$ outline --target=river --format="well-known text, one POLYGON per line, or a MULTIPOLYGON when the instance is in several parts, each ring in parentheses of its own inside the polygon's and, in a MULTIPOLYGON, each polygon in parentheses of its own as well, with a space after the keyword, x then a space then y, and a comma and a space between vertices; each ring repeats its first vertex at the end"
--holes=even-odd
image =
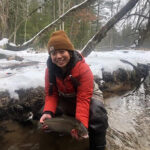
MULTIPOLYGON (((132 91, 121 96, 115 96, 105 100, 109 118, 109 128, 107 134, 107 149, 110 150, 150 150, 150 75, 137 91, 133 93, 132 91)), ((88 150, 88 140, 78 141, 74 140, 69 136, 54 134, 44 133, 40 131, 33 125, 21 125, 16 122, 11 120, 7 120, 0 123, 0 149, 3 150, 78 150, 88 150)))

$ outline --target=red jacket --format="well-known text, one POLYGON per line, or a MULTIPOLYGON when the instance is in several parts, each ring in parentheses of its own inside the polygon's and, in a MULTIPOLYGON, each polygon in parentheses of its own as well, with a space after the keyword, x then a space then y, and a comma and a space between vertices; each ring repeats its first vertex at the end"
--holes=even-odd
MULTIPOLYGON (((89 116, 89 111, 90 101, 93 94, 93 75, 89 67, 85 62, 84 57, 82 60, 77 62, 73 69, 71 71, 71 75, 79 81, 80 85, 79 84, 77 88, 76 103, 76 112, 75 117, 84 124, 85 127, 88 128, 89 116)), ((66 94, 67 94, 75 92, 74 89, 74 87, 71 81, 70 76, 68 76, 63 80, 56 77, 56 84, 58 89, 54 88, 53 90, 53 94, 51 95, 49 95, 49 81, 48 68, 46 69, 45 78, 45 90, 46 94, 45 101, 44 111, 50 111, 54 113, 54 115, 56 110, 58 99, 58 90, 66 94)))

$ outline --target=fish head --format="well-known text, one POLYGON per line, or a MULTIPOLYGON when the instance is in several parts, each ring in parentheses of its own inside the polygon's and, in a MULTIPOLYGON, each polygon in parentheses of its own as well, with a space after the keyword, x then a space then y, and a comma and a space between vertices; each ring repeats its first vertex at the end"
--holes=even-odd
POLYGON ((88 131, 86 127, 81 123, 81 122, 77 124, 76 127, 77 133, 79 138, 88 138, 88 131))

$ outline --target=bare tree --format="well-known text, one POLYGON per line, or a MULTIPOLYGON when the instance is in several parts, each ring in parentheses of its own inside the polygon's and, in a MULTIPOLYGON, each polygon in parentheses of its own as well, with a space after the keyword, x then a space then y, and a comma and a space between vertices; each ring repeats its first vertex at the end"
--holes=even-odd
MULTIPOLYGON (((24 42, 26 42, 26 37, 27 31, 26 31, 28 19, 25 14, 25 18, 24 31, 24 42)), ((26 2, 25 13, 28 14, 29 12, 29 6, 28 1, 26 2)))
POLYGON ((150 1, 149 0, 143 1, 142 5, 144 6, 142 10, 136 13, 139 14, 135 16, 138 16, 138 20, 137 25, 134 30, 134 31, 138 30, 139 38, 138 37, 137 47, 138 47, 142 46, 146 38, 147 40, 148 36, 149 32, 150 34, 150 1))
POLYGON ((145 40, 146 38, 147 40, 149 33, 150 35, 150 11, 149 9, 149 14, 148 21, 145 28, 139 28, 139 36, 140 38, 138 40, 137 47, 138 47, 142 46, 145 40))
POLYGON ((138 4, 136 6, 132 11, 128 11, 130 12, 122 19, 124 20, 122 24, 123 25, 128 26, 126 25, 131 24, 131 19, 132 21, 132 33, 129 33, 131 34, 127 36, 134 36, 134 41, 133 41, 136 46, 138 47, 142 46, 144 42, 148 37, 148 35, 150 31, 150 1, 148 0, 140 0, 138 4))
POLYGON ((19 7, 18 0, 16 0, 16 9, 15 14, 14 27, 14 36, 13 43, 17 44, 16 43, 16 39, 17 29, 18 15, 19 11, 18 9, 19 7))
POLYGON ((4 37, 8 37, 5 35, 7 35, 8 23, 7 19, 8 20, 9 9, 8 8, 9 5, 8 0, 1 0, 0 3, 0 38, 4 37))
POLYGON ((86 57, 87 56, 91 53, 92 50, 94 50, 95 46, 105 37, 107 33, 121 18, 130 10, 136 5, 139 0, 130 0, 117 14, 113 17, 98 31, 89 41, 84 47, 82 50, 82 55, 86 57))

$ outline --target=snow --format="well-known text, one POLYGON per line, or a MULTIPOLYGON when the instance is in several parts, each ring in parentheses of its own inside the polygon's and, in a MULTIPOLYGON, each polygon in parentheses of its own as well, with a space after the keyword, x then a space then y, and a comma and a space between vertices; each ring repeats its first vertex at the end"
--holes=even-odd
POLYGON ((101 71, 102 69, 108 72, 112 72, 111 73, 119 68, 122 68, 126 70, 131 70, 134 68, 131 65, 124 63, 121 61, 119 60, 125 60, 132 63, 132 64, 136 66, 138 62, 139 63, 145 64, 150 63, 150 51, 138 50, 113 50, 115 51, 99 52, 92 52, 86 60, 87 62, 90 66, 92 70, 95 75, 99 75, 101 79, 102 77, 102 73, 101 71))
POLYGON ((6 73, 11 73, 12 76, 6 76, 6 78, 1 78, 0 89, 0 91, 3 91, 8 90, 10 94, 11 97, 17 99, 18 99, 18 96, 16 92, 14 91, 22 88, 24 89, 31 88, 31 87, 36 88, 36 87, 41 85, 42 87, 44 84, 44 79, 43 77, 44 73, 44 69, 42 69, 43 67, 42 68, 40 67, 41 68, 35 67, 30 67, 28 68, 22 69, 18 71, 17 70, 12 72, 11 70, 6 70, 5 73, 8 72, 6 73))
POLYGON ((23 88, 25 89, 33 87, 34 88, 40 86, 44 86, 44 76, 46 65, 46 60, 48 56, 48 54, 47 53, 43 53, 37 54, 34 52, 28 50, 24 51, 14 52, 8 50, 4 50, 0 49, 0 54, 14 55, 19 56, 24 58, 25 59, 21 62, 19 62, 15 60, 11 60, 9 61, 5 59, 0 59, 0 91, 3 91, 8 90, 10 94, 11 97, 17 99, 18 97, 18 96, 15 91, 21 88, 23 88), (40 62, 36 65, 32 66, 24 67, 13 69, 3 69, 3 68, 11 65, 23 63, 27 62, 31 62, 29 61, 36 61, 40 62))
POLYGON ((7 38, 3 38, 0 42, 0 46, 2 46, 8 43, 8 39, 7 38))
MULTIPOLYGON (((17 99, 18 97, 17 93, 15 91, 22 88, 27 89, 32 87, 34 88, 40 86, 44 87, 44 77, 45 73, 46 63, 48 57, 48 53, 37 53, 33 51, 30 49, 23 51, 12 52, 12 51, 0 49, 0 54, 6 54, 11 56, 14 55, 19 56, 24 58, 24 60, 20 62, 21 61, 12 60, 0 59, 0 91, 9 91, 11 97, 17 99), (22 63, 30 62, 32 61, 36 61, 39 63, 38 64, 26 67, 21 67, 13 69, 4 69, 9 66, 22 63)), ((86 61, 89 65, 94 75, 98 75, 101 79, 102 77, 102 69, 111 72, 111 73, 119 68, 123 68, 126 70, 132 70, 133 68, 131 65, 121 62, 120 59, 126 60, 134 64, 135 65, 137 65, 137 63, 141 63, 145 64, 150 63, 150 51, 138 50, 113 50, 115 51, 97 52, 95 51, 90 54, 87 58, 85 58, 86 61)))

